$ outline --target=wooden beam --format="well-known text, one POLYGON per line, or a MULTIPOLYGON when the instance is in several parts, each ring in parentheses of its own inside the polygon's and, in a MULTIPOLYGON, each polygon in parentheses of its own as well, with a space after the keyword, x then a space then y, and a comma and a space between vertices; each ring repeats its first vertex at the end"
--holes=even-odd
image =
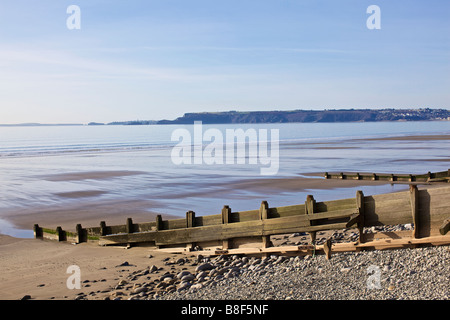
MULTIPOLYGON (((267 201, 262 201, 261 206, 260 204, 259 214, 260 220, 267 220, 268 218, 268 216, 269 206, 267 201)), ((263 235, 262 238, 262 246, 263 248, 267 248, 271 246, 270 236, 268 235, 263 235)))
POLYGON ((249 221, 245 222, 187 228, 168 230, 144 232, 125 234, 118 234, 101 237, 102 243, 122 243, 155 242, 156 245, 165 245, 209 241, 219 241, 233 238, 267 236, 275 234, 280 234, 298 232, 315 232, 324 230, 341 229, 345 228, 346 223, 338 223, 310 226, 310 221, 301 218, 304 216, 292 216, 283 218, 249 221))
MULTIPOLYGON (((348 252, 366 250, 381 250, 402 248, 406 248, 421 244, 444 245, 450 244, 450 237, 436 236, 418 239, 405 239, 385 240, 373 241, 361 244, 349 243, 336 243, 332 245, 333 252, 348 252)), ((316 254, 322 252, 326 253, 325 245, 319 245, 315 246, 309 245, 304 246, 284 246, 265 248, 242 248, 226 250, 219 250, 213 251, 213 255, 226 255, 243 254, 254 255, 271 253, 275 253, 299 255, 307 255, 315 251, 316 254)), ((199 251, 197 252, 191 252, 190 254, 210 255, 212 251, 199 251)), ((167 248, 160 251, 175 252, 179 253, 175 247, 173 250, 167 248)))
POLYGON ((350 228, 354 225, 360 222, 361 216, 361 214, 359 213, 355 213, 351 215, 348 222, 346 224, 346 228, 350 228))
POLYGON ((363 243, 365 241, 364 237, 365 237, 364 233, 365 215, 365 208, 364 195, 362 191, 358 190, 356 193, 356 205, 359 216, 357 223, 357 226, 359 234, 359 243, 363 243))
POLYGON ((446 235, 450 228, 450 218, 445 220, 444 221, 440 228, 439 229, 441 235, 446 235))
MULTIPOLYGON (((231 223, 231 209, 228 205, 224 205, 224 206, 221 213, 222 213, 222 224, 226 224, 231 223)), ((230 239, 226 239, 222 240, 222 250, 227 250, 231 248, 232 244, 232 240, 230 239)))
POLYGON ((412 215, 412 219, 414 224, 414 228, 412 232, 412 237, 415 238, 419 238, 420 236, 420 225, 419 204, 419 194, 418 189, 416 185, 410 185, 410 198, 412 215))
MULTIPOLYGON (((316 202, 314 199, 313 195, 308 195, 305 204, 306 216, 311 215, 313 215, 315 211, 315 206, 316 202)), ((313 232, 310 232, 311 243, 314 243, 316 239, 316 231, 311 231, 313 232)), ((311 226, 315 225, 315 222, 311 220, 310 223, 311 226)), ((341 173, 341 177, 343 178, 343 173, 341 173)))

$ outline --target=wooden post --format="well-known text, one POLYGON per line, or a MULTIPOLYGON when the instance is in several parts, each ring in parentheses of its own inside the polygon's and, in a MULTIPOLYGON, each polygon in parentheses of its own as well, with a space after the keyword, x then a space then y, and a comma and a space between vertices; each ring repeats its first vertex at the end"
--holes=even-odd
MULTIPOLYGON (((314 214, 315 205, 316 201, 314 199, 313 195, 308 195, 306 200, 305 205, 306 214, 314 214)), ((313 232, 309 232, 311 239, 311 243, 314 243, 316 239, 316 231, 311 231, 313 232)), ((315 225, 315 221, 312 221, 311 219, 310 223, 311 227, 313 225, 315 225)))
POLYGON ((126 225, 126 233, 133 233, 134 229, 133 231, 133 223, 132 218, 127 218, 126 225))
POLYGON ((100 232, 101 236, 103 236, 107 235, 107 233, 106 226, 107 228, 105 221, 101 221, 100 224, 100 232))
POLYGON ((356 173, 356 180, 361 180, 361 177, 359 173, 356 173))
POLYGON ((64 241, 65 239, 64 234, 66 233, 62 230, 61 226, 57 226, 56 230, 57 238, 58 236, 58 241, 64 241))
POLYGON ((42 238, 43 236, 42 228, 37 224, 35 224, 33 228, 34 234, 35 239, 42 238))
POLYGON ((329 179, 330 177, 328 173, 329 172, 325 172, 324 177, 326 178, 324 179, 329 179))
POLYGON ((374 172, 372 175, 372 179, 373 181, 377 180, 377 176, 374 172))
POLYGON ((412 233, 412 237, 415 238, 419 238, 420 236, 420 231, 419 210, 419 199, 418 190, 416 185, 410 185, 410 198, 412 214, 412 219, 414 224, 414 228, 412 233))
POLYGON ((195 226, 195 212, 191 211, 187 211, 189 212, 186 212, 186 228, 191 228, 195 226))
MULTIPOLYGON (((259 211, 259 214, 260 220, 264 220, 268 219, 268 212, 269 206, 267 201, 262 201, 259 211)), ((270 237, 271 236, 267 236, 263 235, 262 238, 262 246, 263 248, 267 248, 271 246, 270 237)))
POLYGON ((331 238, 332 237, 328 238, 324 244, 324 247, 323 247, 326 257, 326 258, 328 261, 331 257, 331 250, 332 242, 331 238))
POLYGON ((391 174, 390 177, 390 181, 394 181, 395 179, 394 174, 391 174))
POLYGON ((156 231, 158 231, 163 230, 163 226, 162 217, 161 215, 157 215, 156 218, 156 231))
POLYGON ((365 211, 364 200, 364 196, 363 192, 359 190, 359 191, 356 192, 356 204, 359 215, 359 220, 358 218, 357 226, 359 233, 359 243, 364 243, 365 241, 364 228, 364 220, 365 211))
MULTIPOLYGON (((222 224, 226 224, 231 223, 231 209, 228 205, 224 205, 224 206, 221 213, 222 215, 222 224)), ((231 239, 224 239, 222 242, 222 248, 223 250, 227 250, 231 248, 231 239)))
MULTIPOLYGON (((189 212, 186 212, 186 228, 190 228, 195 227, 195 212, 191 211, 187 211, 189 212)), ((195 246, 194 243, 190 242, 192 243, 186 243, 186 245, 185 250, 189 252, 192 251, 195 246)))
POLYGON ((344 179, 344 174, 342 171, 339 176, 339 179, 344 179))
POLYGON ((81 243, 84 242, 84 231, 81 225, 82 224, 77 224, 76 227, 77 236, 76 239, 77 243, 81 243))
POLYGON ((222 224, 226 224, 230 223, 231 217, 231 210, 229 206, 228 205, 224 205, 224 206, 221 213, 222 213, 222 224))
POLYGON ((259 211, 259 215, 261 220, 268 219, 268 208, 269 210, 268 202, 266 201, 262 201, 259 211))

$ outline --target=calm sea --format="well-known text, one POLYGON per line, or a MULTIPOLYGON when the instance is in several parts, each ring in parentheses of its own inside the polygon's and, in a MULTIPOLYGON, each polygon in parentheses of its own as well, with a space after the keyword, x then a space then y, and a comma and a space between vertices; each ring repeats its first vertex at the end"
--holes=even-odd
MULTIPOLYGON (((14 227, 6 221, 2 220, 1 211, 5 209, 67 204, 84 201, 84 198, 61 197, 57 194, 84 191, 100 191, 94 199, 130 199, 134 198, 154 200, 158 207, 148 209, 163 213, 184 216, 188 206, 199 215, 216 214, 226 204, 237 210, 257 209, 261 200, 267 200, 272 207, 301 203, 307 194, 313 193, 318 201, 354 197, 356 188, 341 188, 329 190, 310 190, 295 192, 252 192, 247 190, 227 188, 227 184, 248 179, 295 177, 306 173, 352 171, 363 172, 422 173, 447 170, 450 166, 450 140, 377 140, 378 138, 414 135, 450 134, 450 121, 430 122, 323 123, 212 125, 203 125, 203 131, 213 128, 225 133, 225 129, 279 129, 279 169, 276 176, 261 176, 260 171, 262 164, 187 164, 177 165, 172 162, 171 153, 178 141, 171 141, 171 136, 175 129, 184 128, 193 134, 193 126, 158 125, 140 126, 74 126, 0 127, 0 233, 14 234, 14 227), (92 172, 96 171, 137 171, 141 174, 115 177, 110 179, 92 179, 61 181, 47 178, 58 174, 92 172)), ((400 190, 405 186, 386 186, 359 187, 367 194, 374 194, 400 190)))

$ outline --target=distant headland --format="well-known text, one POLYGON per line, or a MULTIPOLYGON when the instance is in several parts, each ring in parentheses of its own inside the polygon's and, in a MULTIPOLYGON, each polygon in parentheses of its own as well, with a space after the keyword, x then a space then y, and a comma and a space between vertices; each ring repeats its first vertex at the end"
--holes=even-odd
MULTIPOLYGON (((352 122, 402 121, 450 121, 450 110, 444 109, 418 108, 420 109, 336 109, 314 110, 268 111, 235 111, 213 112, 184 113, 186 114, 173 120, 145 120, 117 121, 108 123, 92 122, 88 123, 89 126, 112 125, 159 125, 182 124, 192 124, 196 121, 201 121, 205 124, 234 124, 257 123, 315 123, 352 122)), ((86 125, 84 124, 54 124, 24 123, 22 124, 0 124, 0 126, 65 126, 86 125)))
MULTIPOLYGON (((444 109, 438 109, 422 108, 420 109, 349 109, 327 110, 303 110, 281 111, 237 111, 215 112, 185 113, 182 117, 179 117, 174 120, 141 120, 108 123, 105 125, 143 125, 156 124, 160 125, 175 124, 193 124, 194 121, 201 121, 205 124, 231 124, 254 123, 278 123, 311 122, 364 122, 387 121, 425 121, 450 120, 450 110, 444 109)), ((91 123, 88 125, 104 125, 97 123, 91 123)))

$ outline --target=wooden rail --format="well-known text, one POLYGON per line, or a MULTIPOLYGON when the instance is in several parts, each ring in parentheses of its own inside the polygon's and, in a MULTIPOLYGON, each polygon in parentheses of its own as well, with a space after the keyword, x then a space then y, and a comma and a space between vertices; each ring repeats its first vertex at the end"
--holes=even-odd
MULTIPOLYGON (((311 245, 315 244, 316 232, 326 230, 336 230, 354 227, 359 233, 359 241, 350 247, 363 249, 373 247, 376 240, 380 239, 387 243, 399 245, 400 240, 412 245, 425 243, 450 244, 449 222, 450 214, 450 187, 440 187, 419 190, 416 185, 410 185, 409 191, 369 196, 365 196, 361 191, 357 192, 355 198, 332 201, 318 202, 310 194, 303 204, 271 208, 267 202, 263 201, 257 210, 233 212, 229 206, 224 206, 220 214, 203 216, 198 216, 192 211, 186 212, 186 217, 181 219, 163 220, 159 214, 154 222, 142 223, 133 223, 132 219, 128 218, 125 225, 107 226, 103 220, 99 227, 87 228, 77 225, 76 232, 68 232, 59 227, 55 230, 46 229, 35 225, 34 229, 36 238, 41 238, 77 242, 96 241, 101 245, 134 244, 150 244, 161 249, 189 251, 198 246, 217 253, 229 253, 250 252, 246 248, 250 247, 259 252, 289 251, 310 252, 312 246, 296 246, 290 249, 272 247, 270 240, 271 235, 301 232, 310 233, 311 245), (364 228, 376 226, 404 224, 414 225, 413 232, 364 233, 364 228)), ((332 244, 328 240, 324 245, 317 247, 328 255, 333 251, 345 248, 342 244, 332 244)), ((383 243, 377 242, 378 247, 383 243)))
POLYGON ((325 172, 324 175, 325 179, 357 180, 388 181, 395 182, 393 181, 404 182, 450 182, 450 169, 446 171, 438 172, 433 173, 429 172, 425 174, 397 174, 375 173, 354 173, 356 172, 348 173, 344 172, 336 173, 331 173, 325 172))

